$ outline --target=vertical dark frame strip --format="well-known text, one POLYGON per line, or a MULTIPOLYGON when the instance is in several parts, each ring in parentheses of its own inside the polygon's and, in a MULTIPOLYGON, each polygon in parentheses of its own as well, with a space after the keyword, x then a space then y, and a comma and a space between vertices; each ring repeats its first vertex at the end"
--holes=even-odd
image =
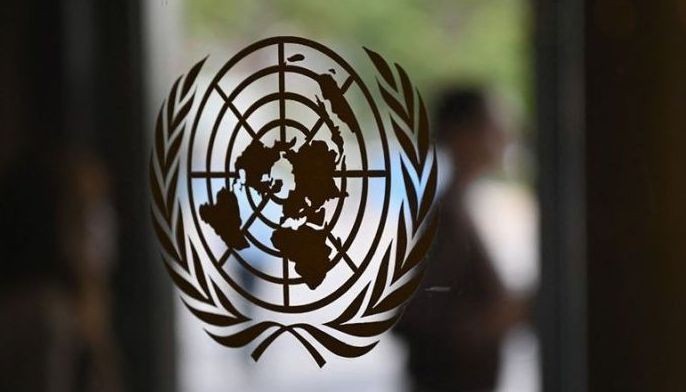
POLYGON ((541 205, 541 280, 538 308, 538 324, 542 343, 543 391, 583 391, 587 389, 586 348, 585 245, 584 164, 584 25, 583 2, 578 0, 535 0, 536 93, 537 107, 539 178, 538 186, 541 205))
POLYGON ((104 161, 110 175, 117 218, 117 258, 112 277, 113 325, 122 385, 128 391, 175 391, 175 359, 173 301, 171 286, 152 241, 147 190, 148 135, 154 124, 144 124, 146 106, 145 97, 142 12, 141 4, 134 0, 117 1, 99 0, 62 0, 62 13, 54 15, 64 19, 66 79, 68 86, 65 95, 67 131, 75 142, 92 150, 104 161))
POLYGON ((586 204, 587 216, 589 389, 593 391, 686 391, 686 377, 684 355, 686 348, 686 164, 686 45, 686 3, 682 0, 644 1, 586 0, 586 136, 586 204))

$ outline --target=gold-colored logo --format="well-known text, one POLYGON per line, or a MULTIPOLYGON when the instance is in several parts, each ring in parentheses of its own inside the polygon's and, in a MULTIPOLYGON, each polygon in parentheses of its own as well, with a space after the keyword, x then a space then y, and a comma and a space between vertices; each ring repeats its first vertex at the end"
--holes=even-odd
POLYGON ((273 37, 252 44, 235 55, 205 84, 200 76, 205 59, 177 79, 158 114, 150 169, 153 221, 165 265, 189 310, 207 325, 206 332, 221 345, 238 348, 254 342, 253 358, 257 361, 271 343, 285 332, 293 335, 322 367, 326 363, 322 349, 343 357, 358 357, 368 352, 401 315, 402 308, 419 285, 423 270, 423 261, 438 225, 432 209, 437 185, 436 154, 430 142, 427 114, 421 97, 400 65, 391 66, 379 54, 365 49, 377 76, 379 108, 373 95, 353 67, 332 50, 319 43, 296 37, 273 37))

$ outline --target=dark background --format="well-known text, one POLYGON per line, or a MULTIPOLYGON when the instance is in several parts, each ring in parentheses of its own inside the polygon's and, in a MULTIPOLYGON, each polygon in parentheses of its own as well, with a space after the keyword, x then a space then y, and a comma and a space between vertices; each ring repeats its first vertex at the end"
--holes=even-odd
MULTIPOLYGON (((0 144, 1 176, 8 179, 18 167, 32 166, 35 172, 56 173, 63 162, 62 151, 85 151, 96 156, 108 169, 119 235, 116 266, 111 275, 112 303, 112 326, 120 355, 122 377, 128 390, 145 391, 167 391, 172 389, 175 380, 173 362, 174 355, 171 286, 152 246, 147 189, 147 171, 148 150, 142 116, 146 109, 143 98, 141 24, 139 4, 135 1, 9 1, 1 6, 2 30, 0 35, 2 87, 0 91, 2 127, 0 144)), ((56 224, 46 220, 40 210, 28 208, 60 197, 56 193, 51 195, 27 193, 23 203, 11 206, 3 199, 3 209, 23 208, 22 220, 28 223, 32 246, 40 248, 49 243, 56 233, 36 228, 56 224)), ((4 253, 0 258, 3 270, 13 271, 3 275, 3 287, 10 287, 30 278, 25 254, 4 253)), ((35 176, 22 176, 12 186, 17 189, 28 187, 37 180, 35 176)), ((5 219, 2 229, 10 231, 16 229, 5 219)), ((26 283, 39 286, 42 282, 26 283)))
MULTIPOLYGON (((612 0, 596 1, 538 1, 534 3, 537 115, 539 173, 537 177, 542 211, 542 273, 537 325, 542 338, 544 388, 549 391, 669 391, 686 389, 686 305, 686 242, 683 238, 686 213, 686 76, 686 7, 678 0, 650 2, 612 0)), ((121 356, 122 378, 128 391, 167 391, 174 387, 171 293, 168 280, 154 254, 148 222, 145 170, 148 157, 143 116, 145 112, 140 7, 135 1, 4 1, 1 9, 0 176, 18 189, 38 189, 25 194, 24 203, 10 206, 11 198, 3 196, 3 238, 13 238, 19 223, 10 225, 9 209, 39 205, 45 208, 22 208, 21 222, 28 222, 31 247, 47 257, 58 250, 51 248, 56 232, 49 195, 35 187, 36 180, 58 168, 59 152, 70 149, 89 150, 109 168, 118 227, 118 259, 112 276, 113 328, 121 356)), ((27 247, 9 246, 2 254, 2 293, 10 293, 15 286, 39 284, 28 279, 37 267, 25 261, 27 247)))

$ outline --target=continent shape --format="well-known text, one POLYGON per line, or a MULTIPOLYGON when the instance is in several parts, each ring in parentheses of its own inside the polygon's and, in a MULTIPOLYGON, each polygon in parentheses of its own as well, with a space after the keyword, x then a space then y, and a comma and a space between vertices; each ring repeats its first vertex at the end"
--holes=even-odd
POLYGON ((229 248, 234 249, 243 249, 248 247, 249 245, 241 230, 242 224, 237 200, 234 194, 224 187, 217 192, 216 199, 216 204, 208 203, 202 204, 199 209, 199 213, 202 220, 209 224, 229 248))
POLYGON ((334 178, 336 167, 336 153, 328 148, 327 143, 316 140, 304 145, 297 151, 290 150, 285 153, 285 157, 292 165, 295 184, 295 188, 290 191, 283 207, 283 221, 287 218, 297 219, 314 215, 323 206, 326 201, 345 195, 337 188, 334 178))
POLYGON ((310 289, 314 289, 320 285, 331 267, 329 256, 332 250, 325 244, 326 234, 324 230, 317 230, 307 225, 303 225, 295 229, 279 227, 273 233, 271 238, 273 243, 283 254, 289 260, 295 262, 295 271, 302 277, 306 284, 310 289))
MULTIPOLYGON (((272 243, 287 260, 295 264, 295 269, 311 290, 319 286, 332 266, 329 259, 332 249, 326 245, 327 234, 324 205, 328 200, 349 196, 338 188, 334 177, 337 165, 342 159, 344 168, 343 141, 338 126, 333 123, 326 110, 324 103, 317 97, 317 106, 325 113, 324 120, 331 132, 331 139, 338 151, 331 150, 325 141, 311 140, 294 150, 296 139, 276 141, 273 147, 268 147, 257 138, 253 139, 237 158, 235 162, 235 169, 239 175, 240 185, 254 189, 265 199, 279 193, 284 185, 282 180, 273 178, 270 173, 276 162, 284 158, 291 164, 294 183, 283 202, 279 225, 273 232, 271 238, 272 243), (297 223, 294 228, 283 226, 288 218, 297 223)), ((230 249, 243 249, 250 246, 244 234, 236 195, 225 187, 216 194, 217 204, 206 203, 200 206, 200 217, 211 227, 230 249)), ((334 113, 355 133, 359 133, 359 126, 341 89, 330 75, 322 74, 316 77, 324 99, 329 102, 334 113)))

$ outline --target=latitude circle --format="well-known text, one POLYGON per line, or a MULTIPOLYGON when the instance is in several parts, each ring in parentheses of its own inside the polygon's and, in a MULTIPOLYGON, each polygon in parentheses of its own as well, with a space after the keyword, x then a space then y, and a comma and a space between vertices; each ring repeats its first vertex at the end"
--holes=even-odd
MULTIPOLYGON (((256 42, 241 50, 224 65, 212 80, 202 99, 192 127, 188 151, 187 170, 191 171, 193 147, 201 115, 211 95, 218 86, 219 81, 234 65, 250 53, 265 47, 275 45, 296 44, 309 47, 330 58, 345 70, 362 93, 373 115, 380 138, 383 151, 383 157, 385 173, 383 177, 385 181, 383 204, 378 222, 377 230, 367 253, 351 277, 331 293, 310 303, 286 306, 268 302, 256 297, 241 286, 219 265, 204 236, 204 231, 201 226, 197 215, 192 190, 192 177, 187 175, 188 196, 191 208, 192 217, 201 242, 206 252, 222 277, 236 292, 248 300, 265 309, 287 313, 300 313, 315 310, 330 303, 339 297, 351 287, 361 276, 377 250, 383 230, 384 224, 388 215, 391 177, 388 144, 383 124, 377 107, 368 89, 359 76, 349 64, 337 54, 325 46, 313 41, 297 37, 273 37, 256 42)), ((358 133, 358 146, 364 150, 364 142, 358 133)), ((356 236, 352 235, 346 239, 346 243, 351 243, 356 236)), ((208 192, 211 198, 211 188, 208 184, 208 192)), ((363 197, 366 201, 366 188, 363 197)), ((283 68, 294 68, 292 65, 283 68)))

